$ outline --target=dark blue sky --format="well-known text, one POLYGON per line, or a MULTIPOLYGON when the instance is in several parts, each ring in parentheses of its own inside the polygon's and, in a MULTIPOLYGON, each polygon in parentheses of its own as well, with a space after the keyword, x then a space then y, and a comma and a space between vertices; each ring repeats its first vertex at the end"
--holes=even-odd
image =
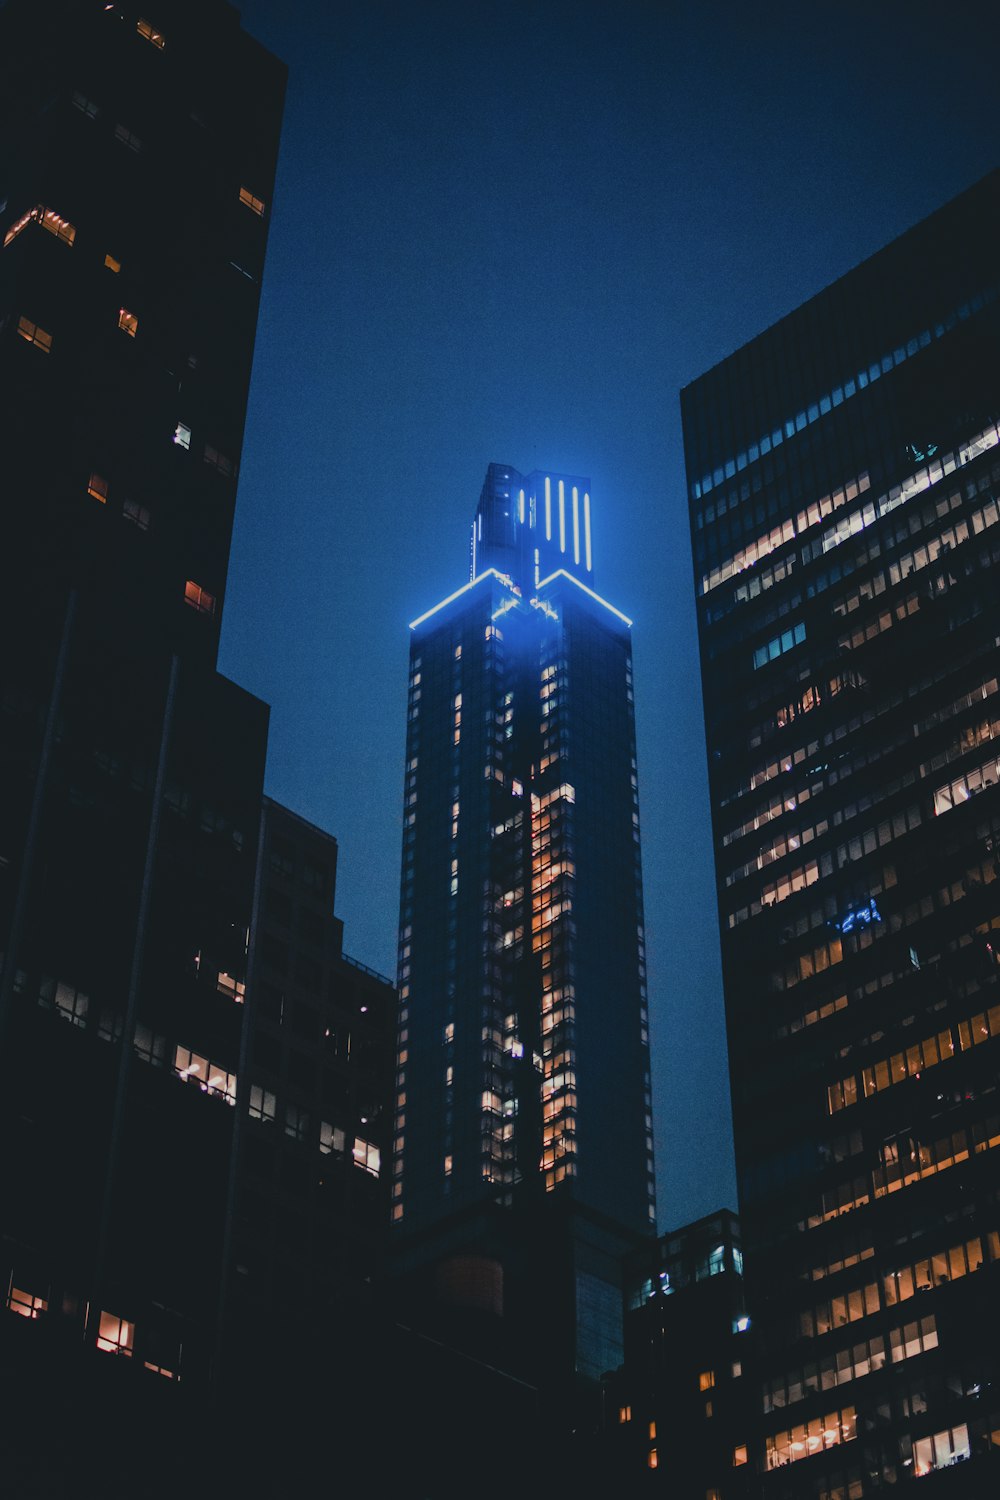
POLYGON ((243 25, 290 65, 290 82, 259 329, 223 637, 222 670, 273 704, 268 791, 340 839, 339 906, 348 952, 392 975, 400 850, 408 622, 468 578, 468 529, 489 460, 592 476, 596 587, 634 619, 639 765, 653 1038, 660 1227, 674 1226, 735 1200, 690 554, 678 402, 678 388, 996 165, 996 0, 819 4, 554 0, 384 0, 245 0, 243 25))

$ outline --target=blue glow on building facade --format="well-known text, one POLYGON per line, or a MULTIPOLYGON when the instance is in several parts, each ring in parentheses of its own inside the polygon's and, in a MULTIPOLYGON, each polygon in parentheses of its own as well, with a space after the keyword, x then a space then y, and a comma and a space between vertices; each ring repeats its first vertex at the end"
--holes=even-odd
MULTIPOLYGON (((476 576, 412 623, 398 977, 401 1008, 393 1217, 402 1232, 420 1232, 477 1203, 515 1204, 538 1193, 603 1218, 625 1237, 649 1234, 655 1222, 644 932, 629 618, 594 592, 590 550, 590 486, 587 478, 540 472, 523 477, 509 466, 491 464, 473 525, 476 576)), ((578 1307, 596 1296, 604 1307, 614 1302, 612 1261, 579 1293, 578 1307)), ((579 1358, 593 1375, 605 1357, 580 1334, 579 1358)))

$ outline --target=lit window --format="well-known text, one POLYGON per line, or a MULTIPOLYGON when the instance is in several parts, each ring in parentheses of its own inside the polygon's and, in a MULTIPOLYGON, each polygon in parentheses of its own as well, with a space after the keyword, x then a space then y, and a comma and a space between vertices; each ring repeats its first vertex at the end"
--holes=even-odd
POLYGON ((137 153, 141 151, 142 147, 141 139, 123 124, 120 123, 115 125, 115 137, 132 151, 137 153))
POLYGON ((119 273, 121 269, 121 263, 108 252, 104 259, 104 266, 114 273, 119 273))
POLYGON ((57 982, 53 998, 55 1008, 58 1013, 75 1025, 82 1028, 86 1027, 89 1008, 89 996, 62 982, 57 982))
POLYGON ((41 1297, 10 1284, 6 1305, 9 1310, 23 1317, 31 1319, 36 1319, 44 1312, 48 1310, 48 1302, 41 1297))
POLYGON ((736 1445, 733 1451, 733 1467, 740 1466, 747 1464, 748 1459, 748 1453, 746 1444, 736 1445))
POLYGON ((204 1092, 221 1097, 230 1105, 235 1105, 237 1083, 235 1075, 212 1063, 206 1058, 178 1045, 175 1050, 174 1069, 180 1079, 186 1082, 195 1083, 204 1092))
POLYGON ((353 1153, 353 1162, 372 1175, 378 1178, 380 1171, 380 1149, 372 1143, 359 1137, 354 1140, 353 1153))
POLYGON ((257 215, 262 217, 265 207, 264 201, 256 197, 246 186, 240 188, 239 196, 240 202, 252 210, 257 215))
POLYGON ((18 321, 18 334, 24 339, 47 353, 52 349, 52 335, 25 317, 21 316, 18 321))
POLYGON ((173 437, 173 442, 186 450, 190 449, 191 439, 191 431, 190 427, 179 421, 176 425, 173 437))
POLYGON ((251 1085, 250 1091, 249 1112, 251 1117, 267 1122, 274 1122, 276 1113, 276 1098, 274 1093, 258 1085, 251 1085))
POLYGON ((134 1324, 103 1310, 100 1316, 99 1333, 96 1346, 102 1351, 131 1357, 134 1329, 134 1324))
POLYGON ((453 1169, 453 1156, 450 1154, 446 1154, 444 1158, 444 1176, 451 1176, 453 1169))
POLYGON ((239 980, 225 971, 219 971, 217 977, 217 987, 218 991, 239 1003, 243 1003, 246 989, 245 982, 239 980))
POLYGON ((9 226, 5 234, 3 243, 5 247, 11 243, 35 218, 37 210, 32 208, 19 219, 9 226))
POLYGON ((209 593, 192 580, 188 580, 185 585, 185 602, 197 611, 211 615, 215 610, 215 597, 209 593))
POLYGON ((108 490, 108 485, 106 480, 95 472, 90 475, 88 487, 88 494, 103 504, 107 502, 108 490))
POLYGON ((700 1373, 698 1379, 698 1385, 699 1391, 705 1391, 711 1389, 715 1383, 715 1374, 713 1370, 708 1370, 700 1373))
POLYGON ((658 1460, 657 1449, 654 1447, 649 1450, 647 1463, 650 1469, 656 1469, 658 1466, 658 1460))
POLYGON ((4 247, 12 241, 32 222, 38 223, 56 237, 68 245, 72 245, 75 239, 76 231, 75 227, 52 210, 39 203, 8 228, 4 238, 4 247))
POLYGON ((619 1407, 618 1419, 619 1423, 623 1424, 631 1420, 631 1409, 630 1405, 624 1405, 619 1407))
POLYGON ((706 1419, 712 1418, 714 1413, 713 1403, 709 1399, 705 1404, 704 1415, 706 1419))
POLYGON ((960 1461, 969 1459, 971 1455, 967 1423, 915 1441, 913 1445, 914 1470, 917 1477, 923 1477, 934 1469, 950 1466, 960 1461))
POLYGON ((150 521, 150 512, 133 500, 126 499, 123 504, 122 514, 124 518, 144 531, 149 529, 150 521))
POLYGON ((163 50, 165 43, 165 37, 146 20, 140 18, 137 22, 137 32, 157 48, 163 50))
POLYGON ((325 1154, 330 1154, 334 1152, 338 1154, 343 1154, 345 1149, 345 1135, 343 1130, 321 1120, 320 1129, 320 1151, 325 1154))
POLYGON ((126 332, 130 337, 135 337, 138 325, 138 321, 137 316, 125 308, 121 308, 119 313, 118 324, 119 329, 126 332))
POLYGON ((655 1440, 656 1436, 656 1425, 655 1421, 650 1421, 648 1427, 648 1435, 651 1440, 655 1440))

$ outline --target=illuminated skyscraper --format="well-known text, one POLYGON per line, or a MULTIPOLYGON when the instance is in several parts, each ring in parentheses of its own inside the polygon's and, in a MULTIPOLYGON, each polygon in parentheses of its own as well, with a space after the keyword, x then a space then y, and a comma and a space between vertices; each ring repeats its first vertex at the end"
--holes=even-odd
POLYGON ((923 1476, 929 1493, 980 1497, 997 1492, 1000 1372, 995 1334, 1000 1288, 1000 1001, 998 971, 1000 801, 997 562, 1000 557, 1000 300, 995 248, 1000 222, 1000 176, 994 174, 775 325, 682 393, 747 1289, 762 1364, 762 1428, 746 1436, 767 1497, 864 1497, 923 1476))
MULTIPOLYGON (((472 531, 472 577, 465 586, 412 624, 399 960, 401 1002, 394 1219, 409 1235, 491 1204, 522 1205, 551 1195, 571 1214, 594 1215, 631 1234, 651 1232, 654 1214, 652 1138, 630 630, 627 618, 593 591, 590 481, 491 464, 472 531)), ((616 1360, 617 1290, 578 1256, 574 1258, 576 1366, 592 1374, 616 1360)))

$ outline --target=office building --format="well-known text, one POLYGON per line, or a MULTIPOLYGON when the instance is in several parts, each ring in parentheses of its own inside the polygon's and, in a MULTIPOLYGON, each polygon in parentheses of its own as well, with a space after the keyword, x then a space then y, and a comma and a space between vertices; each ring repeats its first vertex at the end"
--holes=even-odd
POLYGON ((336 842, 262 796, 269 708, 215 671, 286 70, 240 28, 238 11, 221 0, 158 0, 153 10, 89 0, 11 0, 0 12, 3 182, 0 186, 0 426, 7 473, 0 513, 0 550, 7 564, 0 666, 0 1132, 7 1166, 0 1210, 0 1356, 11 1430, 0 1487, 13 1493, 175 1493, 181 1482, 207 1491, 231 1474, 286 1461, 279 1445, 244 1436, 257 1414, 324 1368, 329 1393, 365 1340, 358 1330, 387 1219, 395 1011, 393 986, 346 957, 334 904, 336 842), (96 1433, 115 1412, 114 1458, 96 1433))
POLYGON ((993 247, 1000 224, 1000 177, 994 173, 688 386, 682 395, 742 1227, 749 1301, 761 1363, 761 1426, 749 1442, 767 1496, 853 1500, 920 1479, 923 1493, 982 1497, 995 1491, 1000 1457, 1000 1374, 994 1330, 1000 1295, 1000 1047, 997 704, 1000 441, 1000 284, 993 247))
POLYGON ((406 1255, 452 1258, 441 1274, 459 1299, 540 1329, 554 1319, 561 1331, 546 1342, 564 1351, 578 1373, 594 1378, 620 1360, 620 1251, 653 1226, 653 1163, 630 621, 594 592, 590 485, 582 476, 526 474, 491 463, 473 524, 470 582, 412 623, 399 953, 400 1026, 393 1217, 406 1255))
POLYGON ((621 1495, 668 1495, 673 1500, 749 1500, 759 1494, 759 1481, 749 1462, 748 1434, 755 1415, 757 1396, 751 1353, 753 1333, 743 1294, 743 1266, 738 1219, 724 1210, 666 1234, 630 1256, 626 1274, 625 1360, 620 1368, 605 1377, 601 1460, 603 1481, 621 1495))

